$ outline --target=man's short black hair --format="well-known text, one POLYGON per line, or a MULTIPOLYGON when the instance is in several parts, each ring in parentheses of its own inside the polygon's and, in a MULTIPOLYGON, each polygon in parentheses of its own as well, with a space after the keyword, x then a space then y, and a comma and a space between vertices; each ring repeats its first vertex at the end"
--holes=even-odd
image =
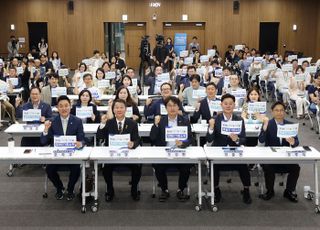
POLYGON ((275 110, 274 109, 277 105, 281 105, 284 109, 285 110, 286 109, 286 105, 282 102, 280 101, 275 102, 271 107, 271 110, 275 110))
POLYGON ((68 101, 69 104, 71 104, 71 102, 69 98, 65 95, 60 95, 62 96, 59 96, 57 100, 57 104, 59 104, 59 102, 64 100, 68 101))
POLYGON ((194 79, 198 81, 199 83, 200 81, 200 76, 198 74, 194 74, 190 77, 190 81, 193 81, 194 79))
POLYGON ((54 78, 59 80, 59 75, 56 73, 49 73, 48 75, 47 73, 48 79, 54 78))
POLYGON ((169 102, 170 101, 177 105, 179 108, 180 102, 179 98, 178 98, 174 96, 170 96, 168 97, 164 100, 164 104, 166 107, 169 102))
POLYGON ((217 85, 213 82, 209 82, 206 86, 206 88, 209 86, 214 86, 215 89, 217 89, 217 85))
POLYGON ((166 82, 165 81, 162 85, 161 83, 160 90, 162 90, 162 87, 165 85, 169 85, 170 86, 170 90, 172 90, 172 85, 170 83, 166 82))
POLYGON ((221 98, 221 102, 222 102, 226 99, 230 98, 234 101, 233 102, 237 101, 235 100, 235 96, 227 93, 228 94, 224 94, 221 98))
POLYGON ((30 90, 30 95, 32 91, 33 90, 35 89, 38 90, 41 95, 41 89, 39 87, 33 86, 32 86, 30 90))
POLYGON ((191 70, 189 69, 194 69, 196 72, 196 67, 192 65, 187 67, 187 71, 191 70))
POLYGON ((93 77, 91 73, 87 73, 83 75, 83 79, 84 79, 89 76, 90 76, 92 80, 93 78, 93 77))
POLYGON ((112 104, 112 113, 114 109, 116 103, 120 103, 124 104, 125 107, 127 107, 126 102, 125 100, 118 98, 119 99, 115 99, 112 104))

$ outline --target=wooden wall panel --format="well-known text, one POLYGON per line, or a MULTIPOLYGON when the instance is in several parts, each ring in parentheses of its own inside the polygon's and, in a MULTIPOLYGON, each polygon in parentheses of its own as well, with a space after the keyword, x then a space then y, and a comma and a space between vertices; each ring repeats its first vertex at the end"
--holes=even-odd
POLYGON ((49 49, 58 51, 64 63, 73 67, 85 56, 91 56, 94 49, 104 50, 104 22, 121 22, 121 14, 128 14, 128 22, 146 22, 146 33, 151 36, 151 42, 152 48, 155 43, 154 38, 156 33, 163 34, 163 22, 181 22, 181 14, 188 14, 190 22, 205 22, 205 49, 209 48, 215 43, 223 53, 228 44, 245 43, 251 47, 259 48, 259 22, 280 22, 279 33, 279 50, 282 54, 285 50, 297 50, 302 51, 307 55, 320 57, 320 3, 316 0, 240 0, 240 10, 238 14, 233 14, 233 0, 162 0, 160 8, 149 8, 150 0, 74 0, 74 11, 71 15, 67 9, 67 0, 2 0, 0 11, 2 25, 0 29, 0 53, 7 53, 6 46, 8 39, 11 34, 22 37, 26 37, 26 45, 20 50, 27 53, 28 43, 28 33, 27 22, 48 22, 48 31, 49 49), (11 23, 16 25, 16 30, 13 34, 9 29, 11 23), (292 24, 298 24, 298 32, 292 31, 292 24), (157 20, 153 21, 152 16, 155 12, 157 20), (282 48, 283 44, 286 44, 286 48, 282 48))

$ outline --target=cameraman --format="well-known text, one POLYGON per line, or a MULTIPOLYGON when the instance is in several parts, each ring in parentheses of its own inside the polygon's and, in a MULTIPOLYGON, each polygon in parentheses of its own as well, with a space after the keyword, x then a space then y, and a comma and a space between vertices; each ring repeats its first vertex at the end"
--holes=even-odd
POLYGON ((158 66, 160 65, 163 69, 165 73, 168 69, 169 52, 164 45, 164 37, 161 35, 157 35, 156 40, 157 44, 153 51, 153 59, 157 67, 158 66))
POLYGON ((19 56, 18 52, 19 48, 19 42, 16 38, 16 37, 12 35, 11 37, 10 35, 10 40, 7 45, 8 53, 8 58, 10 59, 14 57, 18 57, 19 56))

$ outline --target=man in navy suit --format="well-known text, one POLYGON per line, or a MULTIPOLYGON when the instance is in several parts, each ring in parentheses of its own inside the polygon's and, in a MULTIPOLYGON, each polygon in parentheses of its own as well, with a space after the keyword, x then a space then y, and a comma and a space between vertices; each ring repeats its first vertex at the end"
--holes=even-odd
MULTIPOLYGON (((75 148, 82 148, 84 144, 84 136, 83 125, 81 119, 75 116, 70 114, 71 108, 71 102, 67 96, 60 96, 57 100, 57 106, 59 115, 55 117, 52 121, 46 121, 44 131, 40 138, 41 144, 45 145, 49 144, 53 147, 53 140, 54 136, 72 136, 76 136, 75 148)), ((62 167, 67 167, 70 172, 69 176, 69 180, 67 188, 67 197, 66 195, 68 201, 72 200, 75 196, 74 191, 74 187, 80 175, 80 165, 70 164, 72 165, 47 165, 46 170, 48 177, 52 182, 56 188, 57 192, 55 196, 57 200, 63 199, 64 195, 64 187, 62 182, 57 171, 62 167)))
MULTIPOLYGON (((178 114, 179 112, 179 106, 180 102, 179 99, 173 96, 169 96, 171 97, 166 98, 164 102, 169 115, 161 116, 159 115, 155 117, 154 125, 152 127, 150 135, 150 139, 155 146, 164 146, 184 148, 192 144, 191 126, 190 125, 189 120, 178 114), (176 126, 186 126, 188 131, 188 136, 186 140, 177 140, 174 142, 166 142, 166 137, 165 135, 167 127, 174 127, 176 126)), ((179 200, 184 201, 188 198, 184 193, 184 189, 186 188, 190 173, 190 168, 193 166, 189 164, 154 164, 153 167, 154 167, 156 176, 159 183, 162 191, 158 201, 164 202, 169 196, 167 177, 166 172, 168 168, 174 167, 178 169, 179 173, 179 188, 177 192, 177 196, 179 200)))
POLYGON ((159 89, 156 85, 157 80, 157 76, 162 74, 163 72, 163 70, 161 66, 156 66, 154 71, 154 73, 155 71, 154 76, 152 76, 148 77, 147 82, 146 80, 146 85, 148 85, 150 87, 148 91, 148 94, 151 95, 159 95, 161 92, 160 87, 159 89))
MULTIPOLYGON (((15 102, 16 110, 16 117, 21 118, 24 110, 25 111, 31 109, 40 109, 41 111, 41 115, 40 120, 36 121, 28 122, 26 123, 31 123, 35 124, 40 123, 44 123, 45 121, 46 120, 51 118, 52 116, 52 110, 50 105, 45 103, 44 102, 40 100, 41 96, 41 92, 40 88, 34 87, 32 87, 30 91, 30 102, 26 103, 22 106, 21 105, 21 100, 23 100, 19 97, 16 98, 16 104, 15 102)), ((21 141, 21 146, 41 146, 40 139, 39 137, 23 137, 21 141)))
MULTIPOLYGON (((263 126, 261 132, 259 136, 259 142, 265 144, 265 146, 286 146, 295 147, 299 145, 299 141, 297 136, 293 137, 285 138, 277 138, 277 126, 280 125, 291 124, 291 122, 285 120, 285 105, 281 102, 275 102, 271 108, 273 117, 274 118, 270 120, 267 118, 264 119, 263 126)), ((277 164, 273 165, 263 165, 266 186, 267 192, 263 194, 262 199, 269 200, 275 195, 274 190, 275 173, 288 173, 286 188, 283 194, 283 196, 292 202, 298 202, 297 195, 295 192, 297 181, 299 177, 300 169, 299 164, 277 164)))
MULTIPOLYGON (((125 117, 126 109, 126 102, 121 99, 116 99, 112 105, 112 110, 114 114, 114 118, 107 121, 105 120, 106 116, 103 116, 102 121, 98 129, 97 134, 97 139, 105 139, 104 145, 109 147, 109 135, 117 135, 130 134, 130 140, 128 143, 128 148, 131 149, 138 147, 140 140, 137 123, 133 120, 125 117)), ((113 177, 113 172, 114 168, 121 166, 125 166, 131 170, 131 186, 131 193, 132 199, 136 201, 140 200, 140 196, 138 190, 138 184, 140 180, 141 176, 141 165, 137 164, 115 165, 117 164, 105 164, 103 169, 103 173, 105 181, 107 185, 107 193, 105 194, 105 198, 106 202, 112 201, 114 196, 113 177)))
MULTIPOLYGON (((244 145, 246 141, 245 127, 243 119, 233 114, 233 111, 235 107, 235 97, 230 94, 224 94, 221 99, 221 105, 223 112, 216 117, 209 120, 209 127, 207 135, 207 142, 213 142, 211 146, 237 146, 244 145), (242 125, 240 133, 238 134, 231 133, 230 135, 225 135, 221 133, 222 122, 228 122, 231 121, 242 121, 242 125)), ((229 170, 235 170, 239 172, 240 178, 244 188, 243 191, 243 203, 249 204, 252 202, 249 190, 251 184, 250 175, 248 168, 246 164, 233 164, 231 165, 214 165, 214 184, 215 202, 220 202, 221 198, 221 192, 219 187, 220 171, 229 170)))

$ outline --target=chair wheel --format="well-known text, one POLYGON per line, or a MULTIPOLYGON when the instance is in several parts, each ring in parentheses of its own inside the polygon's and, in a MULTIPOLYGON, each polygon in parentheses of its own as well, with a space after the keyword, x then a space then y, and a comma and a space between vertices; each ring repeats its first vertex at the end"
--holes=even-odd
POLYGON ((13 176, 13 172, 12 171, 8 171, 7 174, 8 177, 12 177, 13 176))
POLYGON ((320 213, 320 207, 318 206, 316 206, 315 209, 315 213, 318 213, 316 214, 320 213))
POLYGON ((257 188, 259 186, 259 182, 255 182, 254 184, 257 188))
POLYGON ((94 214, 95 213, 98 211, 98 206, 94 205, 92 207, 91 205, 91 210, 94 214))
POLYGON ((227 183, 231 183, 232 181, 232 179, 230 177, 228 180, 227 178, 227 183))
POLYGON ((157 196, 154 194, 152 194, 151 197, 154 198, 157 196))
POLYGON ((284 186, 284 182, 279 182, 279 186, 284 186))
POLYGON ((205 185, 209 184, 208 183, 208 180, 204 180, 203 183, 205 185))
POLYGON ((46 198, 44 199, 48 198, 48 194, 46 193, 44 193, 43 196, 43 198, 46 198))
POLYGON ((311 126, 310 130, 314 130, 313 126, 312 128, 311 126))
POLYGON ((86 208, 87 207, 83 206, 81 208, 81 213, 86 213, 86 208))
POLYGON ((301 125, 305 126, 307 124, 304 123, 301 125))
POLYGON ((211 209, 213 212, 217 212, 218 211, 218 207, 216 205, 212 205, 211 209))
POLYGON ((200 205, 196 205, 195 208, 195 209, 197 212, 201 211, 202 207, 200 205))

